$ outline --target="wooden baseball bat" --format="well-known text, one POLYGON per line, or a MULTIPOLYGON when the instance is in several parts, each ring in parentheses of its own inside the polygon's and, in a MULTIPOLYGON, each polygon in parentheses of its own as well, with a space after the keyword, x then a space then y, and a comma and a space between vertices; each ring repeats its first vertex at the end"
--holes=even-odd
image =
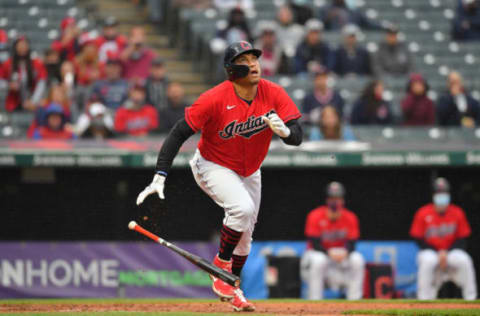
POLYGON ((206 260, 183 249, 161 238, 140 226, 135 221, 131 221, 128 226, 130 230, 134 230, 140 233, 158 243, 164 246, 182 256, 195 265, 206 272, 213 276, 222 280, 232 286, 237 287, 240 285, 240 278, 214 265, 206 260))

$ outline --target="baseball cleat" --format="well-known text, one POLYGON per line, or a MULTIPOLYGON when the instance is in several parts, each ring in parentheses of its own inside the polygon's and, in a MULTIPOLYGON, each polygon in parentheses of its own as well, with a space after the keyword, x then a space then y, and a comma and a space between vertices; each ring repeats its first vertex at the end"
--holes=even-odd
POLYGON ((245 311, 255 311, 255 306, 245 298, 243 292, 240 288, 236 288, 234 292, 234 297, 231 301, 230 303, 233 308, 233 310, 238 312, 245 311))
MULTIPOLYGON (((233 299, 235 295, 234 293, 235 289, 234 287, 228 284, 220 279, 210 275, 213 282, 212 289, 217 296, 219 296, 222 301, 228 301, 233 299)), ((226 271, 231 273, 231 269, 232 265, 231 261, 225 261, 221 259, 217 255, 214 259, 213 264, 218 267, 226 271)))

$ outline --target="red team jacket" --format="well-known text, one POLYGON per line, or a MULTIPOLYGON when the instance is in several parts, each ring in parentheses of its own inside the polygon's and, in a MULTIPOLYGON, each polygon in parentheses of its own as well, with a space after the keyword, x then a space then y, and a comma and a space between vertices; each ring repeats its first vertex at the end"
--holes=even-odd
MULTIPOLYGON (((335 247, 341 247, 345 248, 348 241, 357 240, 360 236, 358 219, 356 215, 348 209, 344 208, 340 210, 341 213, 338 219, 334 221, 330 220, 327 216, 327 212, 328 208, 325 206, 321 206, 311 211, 307 217, 305 229, 305 236, 312 238, 321 238, 322 246, 325 250, 335 247)), ((308 241, 307 249, 312 249, 312 245, 308 241)))
POLYGON ((433 203, 426 205, 419 209, 415 215, 414 220, 411 227, 410 234, 413 238, 422 239, 436 250, 448 250, 457 239, 466 238, 471 234, 471 229, 469 224, 462 209, 456 205, 450 204, 447 208, 444 214, 439 214, 435 209, 433 203))
POLYGON ((281 86, 262 78, 258 85, 257 93, 251 105, 236 95, 232 82, 226 81, 207 91, 200 96, 191 107, 186 108, 185 113, 186 122, 195 132, 202 131, 198 147, 201 154, 204 158, 234 171, 241 176, 247 177, 254 173, 260 166, 267 154, 273 132, 262 120, 262 116, 275 112, 285 122, 299 118, 301 115, 294 103, 281 86))
POLYGON ((114 125, 114 129, 118 132, 123 132, 133 136, 142 136, 147 135, 149 131, 154 129, 158 127, 158 117, 156 109, 150 105, 144 105, 141 109, 137 110, 128 109, 124 107, 119 108, 116 113, 115 118, 114 125))

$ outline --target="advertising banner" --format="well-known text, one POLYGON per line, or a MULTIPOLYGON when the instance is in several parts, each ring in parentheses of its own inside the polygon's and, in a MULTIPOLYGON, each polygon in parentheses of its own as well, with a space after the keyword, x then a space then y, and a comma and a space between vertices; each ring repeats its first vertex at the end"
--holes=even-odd
MULTIPOLYGON (((165 248, 153 243, 145 242, 129 242, 121 243, 91 242, 87 243, 77 242, 46 243, 34 242, 0 242, 0 298, 53 297, 187 297, 209 298, 213 296, 209 275, 180 256, 165 248)), ((177 243, 186 250, 209 260, 216 254, 217 245, 206 243, 177 243)))

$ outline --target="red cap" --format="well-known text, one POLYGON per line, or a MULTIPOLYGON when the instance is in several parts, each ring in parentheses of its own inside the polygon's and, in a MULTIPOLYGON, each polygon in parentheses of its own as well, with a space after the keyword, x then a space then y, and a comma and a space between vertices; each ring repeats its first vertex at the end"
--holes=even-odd
POLYGON ((61 30, 63 31, 69 26, 76 23, 76 20, 72 17, 65 17, 61 22, 61 30))

